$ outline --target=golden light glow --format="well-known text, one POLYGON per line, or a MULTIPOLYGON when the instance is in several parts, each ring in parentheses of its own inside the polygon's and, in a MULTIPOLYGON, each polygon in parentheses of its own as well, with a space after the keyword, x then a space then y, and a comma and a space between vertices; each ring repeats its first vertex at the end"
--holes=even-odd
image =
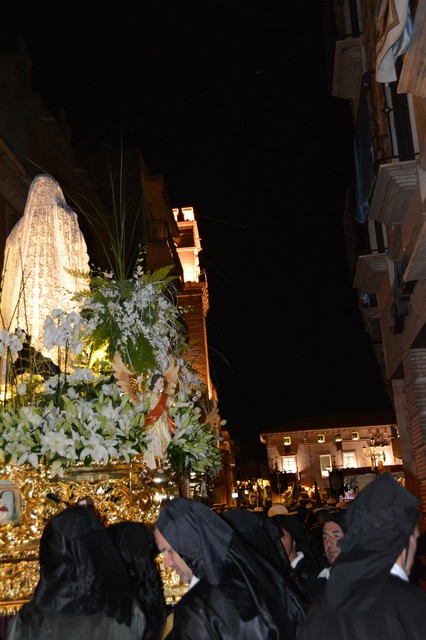
MULTIPOLYGON (((41 467, 35 469, 26 465, 17 466, 12 464, 3 465, 0 479, 13 483, 20 489, 23 503, 22 515, 15 523, 0 526, 0 615, 9 615, 17 612, 24 602, 31 598, 39 577, 38 550, 40 537, 48 519, 69 504, 76 504, 79 499, 88 496, 92 499, 97 512, 106 525, 123 520, 131 520, 153 524, 157 518, 162 504, 166 500, 179 495, 179 488, 171 478, 161 486, 156 485, 141 461, 128 464, 93 465, 89 467, 81 465, 66 470, 63 478, 51 478, 47 469, 41 467), (57 500, 49 499, 48 494, 56 496, 57 500)), ((168 603, 174 603, 185 591, 188 585, 181 585, 176 575, 166 571, 162 577, 166 580, 165 591, 168 603)))

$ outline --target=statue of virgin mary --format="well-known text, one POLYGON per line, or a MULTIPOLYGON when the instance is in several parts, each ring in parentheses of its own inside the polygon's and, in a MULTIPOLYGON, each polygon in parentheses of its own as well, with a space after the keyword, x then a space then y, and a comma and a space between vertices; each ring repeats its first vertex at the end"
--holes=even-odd
POLYGON ((67 205, 62 191, 58 183, 49 175, 43 174, 35 177, 31 185, 23 217, 17 223, 12 230, 6 242, 2 281, 1 310, 1 328, 11 332, 18 328, 26 332, 27 336, 31 336, 31 347, 54 361, 55 355, 44 348, 43 341, 43 331, 45 318, 55 309, 60 308, 68 312, 77 305, 72 300, 72 295, 88 286, 83 274, 89 274, 89 258, 85 240, 79 227, 76 213, 67 205))

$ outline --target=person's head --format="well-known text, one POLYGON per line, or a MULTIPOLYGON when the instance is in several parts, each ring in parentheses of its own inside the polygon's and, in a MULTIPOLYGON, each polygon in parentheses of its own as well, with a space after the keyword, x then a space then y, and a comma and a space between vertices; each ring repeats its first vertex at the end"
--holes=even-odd
POLYGON ((290 563, 294 560, 298 552, 302 552, 306 560, 312 567, 320 569, 323 565, 323 561, 316 549, 313 542, 310 541, 306 527, 300 519, 292 515, 278 514, 272 517, 272 521, 278 526, 282 534, 281 542, 287 553, 290 563))
POLYGON ((74 506, 65 509, 52 517, 47 523, 41 536, 39 557, 40 565, 40 577, 34 593, 34 600, 41 608, 52 612, 76 615, 88 615, 103 611, 107 616, 115 618, 118 622, 130 625, 132 616, 133 592, 127 570, 119 553, 98 516, 86 506, 74 506))
POLYGON ((286 529, 282 529, 282 533, 281 540, 284 548, 288 556, 290 563, 296 558, 297 553, 296 542, 293 537, 291 533, 286 529))
POLYGON ((259 512, 246 509, 234 509, 223 513, 221 517, 254 549, 275 564, 283 561, 285 569, 289 569, 290 563, 288 556, 282 545, 281 540, 282 532, 277 523, 264 512, 259 512))
POLYGON ((172 569, 179 575, 181 582, 188 582, 192 579, 193 573, 191 569, 179 554, 169 543, 163 536, 157 527, 154 532, 156 543, 159 551, 163 554, 164 560, 164 567, 172 569))
POLYGON ((298 524, 301 522, 293 516, 291 516, 284 514, 277 514, 272 516, 274 522, 278 524, 281 534, 281 542, 290 562, 291 562, 296 558, 297 552, 297 545, 293 524, 298 524))
POLYGON ((154 374, 151 379, 151 382, 149 386, 150 390, 154 392, 155 393, 159 393, 162 391, 164 382, 163 376, 160 374, 154 374))
POLYGON ((218 584, 222 575, 225 559, 232 536, 232 529, 223 519, 206 505, 196 500, 185 498, 177 498, 167 502, 160 513, 155 525, 154 533, 159 551, 163 553, 165 566, 173 568, 180 576, 183 581, 189 581, 193 575, 197 578, 204 578, 212 584, 218 584))
POLYGON ((156 562, 158 551, 154 534, 148 526, 141 522, 126 521, 111 524, 106 530, 119 550, 127 567, 132 583, 141 603, 147 619, 147 627, 144 638, 151 638, 154 633, 166 619, 167 611, 162 580, 156 562))
POLYGON ((326 518, 323 523, 322 530, 322 534, 324 551, 328 564, 332 566, 341 551, 339 544, 340 540, 344 537, 344 532, 340 524, 330 516, 330 519, 326 518))

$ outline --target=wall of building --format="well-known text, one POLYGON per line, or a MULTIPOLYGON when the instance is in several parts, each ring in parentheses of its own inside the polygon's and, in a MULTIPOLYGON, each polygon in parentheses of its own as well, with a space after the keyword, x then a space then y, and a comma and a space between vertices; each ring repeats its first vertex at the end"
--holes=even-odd
MULTIPOLYGON (((380 0, 357 0, 357 12, 342 11, 342 6, 349 8, 349 0, 335 0, 332 4, 341 18, 334 23, 334 86, 338 97, 349 100, 352 106, 359 103, 358 98, 339 92, 339 87, 356 86, 361 76, 366 81, 367 129, 370 133, 373 176, 371 193, 365 204, 365 222, 356 217, 357 202, 351 211, 353 225, 357 227, 354 237, 363 239, 353 250, 359 254, 353 283, 361 298, 366 295, 375 303, 365 306, 360 303, 360 310, 385 379, 384 384, 390 393, 399 430, 406 487, 421 499, 424 522, 426 517, 426 424, 424 416, 426 401, 426 352, 426 228, 424 210, 426 191, 426 76, 424 68, 424 43, 426 35, 426 1, 409 2, 413 20, 412 35, 407 49, 394 60, 394 78, 383 78, 377 42, 392 42, 381 38, 386 19, 379 26, 376 22, 380 0), (374 333, 370 319, 374 312, 376 321, 374 333), (344 54, 352 50, 352 58, 344 54)), ((357 109, 353 107, 354 131, 357 125, 357 109)))
MULTIPOLYGON (((398 437, 392 437, 391 425, 387 425, 382 431, 387 437, 388 445, 371 448, 370 435, 376 431, 377 427, 354 427, 350 429, 316 429, 300 431, 285 431, 261 435, 267 447, 267 456, 270 469, 286 470, 286 459, 294 459, 296 464, 296 476, 302 485, 313 490, 315 482, 321 492, 329 489, 330 485, 328 472, 321 469, 321 456, 329 456, 329 470, 343 471, 345 475, 354 476, 372 471, 372 462, 375 470, 379 467, 384 469, 403 470, 398 437), (344 454, 350 454, 354 462, 352 466, 345 465, 345 459, 344 454), (291 444, 287 447, 282 444, 285 437, 291 437, 291 444), (368 453, 376 453, 376 461, 365 454, 364 446, 368 453), (341 437, 341 441, 336 442, 336 433, 341 437), (323 442, 317 442, 320 436, 325 438, 323 442), (358 439, 353 439, 353 435, 357 435, 358 439)), ((393 425, 393 435, 397 428, 393 425)))

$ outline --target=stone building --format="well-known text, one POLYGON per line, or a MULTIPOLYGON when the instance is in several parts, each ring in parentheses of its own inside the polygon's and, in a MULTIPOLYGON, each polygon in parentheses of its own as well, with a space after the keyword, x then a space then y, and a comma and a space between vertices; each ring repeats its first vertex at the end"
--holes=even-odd
POLYGON ((399 434, 394 414, 390 412, 382 413, 339 415, 304 418, 281 425, 272 431, 264 432, 260 435, 261 442, 266 445, 268 462, 270 470, 286 474, 287 486, 295 481, 314 494, 316 485, 321 495, 329 497, 343 494, 345 490, 356 489, 363 484, 362 476, 386 471, 403 476, 399 434))

